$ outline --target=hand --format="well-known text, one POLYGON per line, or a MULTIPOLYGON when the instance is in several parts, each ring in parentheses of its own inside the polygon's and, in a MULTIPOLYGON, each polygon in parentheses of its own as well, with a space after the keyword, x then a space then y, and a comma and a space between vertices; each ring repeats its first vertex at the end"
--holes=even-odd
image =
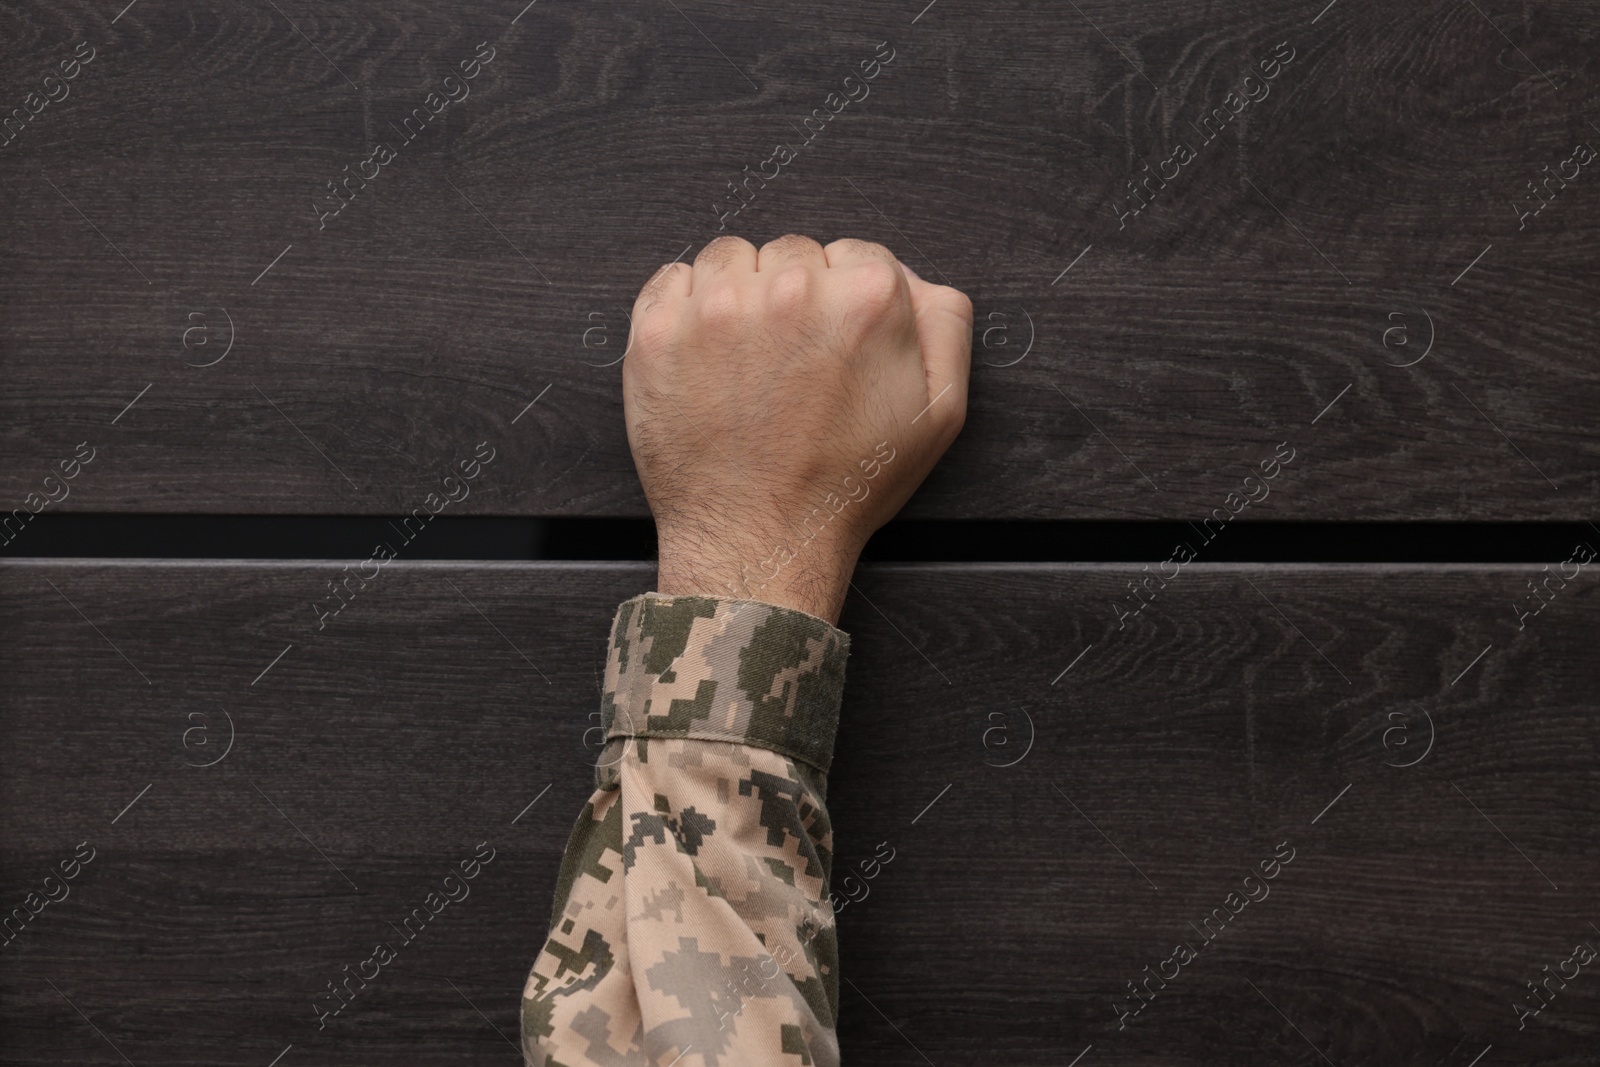
POLYGON ((970 299, 953 288, 925 283, 881 245, 846 238, 824 247, 810 238, 789 235, 757 248, 741 238, 725 236, 706 244, 692 265, 671 263, 648 280, 636 301, 623 373, 624 408, 632 453, 659 531, 660 592, 732 596, 793 607, 836 624, 856 561, 868 538, 903 506, 956 436, 965 419, 973 317, 970 299))

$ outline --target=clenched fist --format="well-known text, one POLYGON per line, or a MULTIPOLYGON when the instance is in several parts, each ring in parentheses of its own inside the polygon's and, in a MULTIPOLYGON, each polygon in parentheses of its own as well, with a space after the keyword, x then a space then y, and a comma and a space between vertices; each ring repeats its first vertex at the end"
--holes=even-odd
POLYGON ((973 319, 971 300, 953 288, 926 283, 880 245, 846 238, 824 246, 809 238, 790 234, 757 248, 739 237, 721 237, 704 246, 693 263, 664 266, 645 284, 636 302, 623 374, 624 407, 631 450, 659 531, 659 592, 731 596, 797 608, 836 624, 856 561, 868 538, 903 506, 959 432, 965 417, 973 319))

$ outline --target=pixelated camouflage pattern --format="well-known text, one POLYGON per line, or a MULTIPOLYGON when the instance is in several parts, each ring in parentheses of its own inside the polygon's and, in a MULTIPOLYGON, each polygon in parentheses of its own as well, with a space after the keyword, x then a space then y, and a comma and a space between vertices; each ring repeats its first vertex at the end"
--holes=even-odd
POLYGON ((537 1067, 837 1067, 838 945, 828 896, 833 836, 824 801, 849 643, 842 631, 801 612, 753 601, 649 594, 624 602, 615 618, 602 702, 608 742, 596 765, 596 789, 573 830, 559 875, 549 937, 532 968, 523 993, 522 1036, 526 1060, 537 1067))

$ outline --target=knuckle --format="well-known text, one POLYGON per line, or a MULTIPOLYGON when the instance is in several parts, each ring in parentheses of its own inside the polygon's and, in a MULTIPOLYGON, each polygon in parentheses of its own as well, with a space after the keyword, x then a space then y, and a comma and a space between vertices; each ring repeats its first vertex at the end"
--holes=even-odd
POLYGON ((705 245, 697 255, 695 261, 696 266, 719 268, 736 259, 745 248, 753 248, 747 240, 733 235, 725 235, 713 239, 705 245))
POLYGON ((947 415, 945 425, 948 433, 951 438, 955 437, 965 425, 968 410, 965 394, 951 405, 949 414, 947 415))
POLYGON ((660 352, 670 348, 677 330, 677 316, 668 309, 659 306, 646 309, 634 317, 632 351, 642 353, 660 352))
POLYGON ((681 272, 690 269, 683 263, 669 263, 657 269, 641 288, 638 300, 645 308, 651 307, 668 293, 681 272))
POLYGON ((751 317, 749 305, 741 291, 731 286, 714 286, 707 290, 700 304, 700 320, 711 329, 737 329, 748 324, 751 317))
POLYGON ((773 276, 768 291, 769 300, 773 309, 780 313, 791 314, 799 312, 810 305, 816 286, 816 280, 811 272, 803 267, 790 267, 780 271, 773 276))
POLYGON ((973 303, 970 297, 962 291, 952 287, 946 286, 941 288, 941 295, 952 311, 963 316, 969 320, 973 318, 973 303))
POLYGON ((762 248, 763 252, 770 250, 780 252, 789 252, 808 251, 817 244, 813 239, 803 235, 789 233, 776 238, 766 243, 762 248))
POLYGON ((640 362, 636 352, 629 352, 621 365, 621 374, 625 404, 628 395, 640 387, 640 362))
POLYGON ((830 253, 837 251, 847 255, 892 260, 896 257, 884 246, 880 244, 856 238, 842 238, 831 243, 826 247, 830 253))
POLYGON ((947 443, 954 440, 964 426, 967 414, 967 403, 964 391, 959 397, 955 398, 946 405, 936 424, 947 443))
POLYGON ((901 275, 898 267, 891 263, 882 261, 860 263, 852 273, 850 284, 851 297, 859 307, 876 312, 887 312, 896 306, 901 296, 901 275))

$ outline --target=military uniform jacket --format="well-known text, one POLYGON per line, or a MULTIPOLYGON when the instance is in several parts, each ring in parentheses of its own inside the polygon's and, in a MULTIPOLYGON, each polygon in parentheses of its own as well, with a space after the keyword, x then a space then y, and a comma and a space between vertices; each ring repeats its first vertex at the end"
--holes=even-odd
POLYGON ((845 633, 807 613, 754 601, 649 593, 622 603, 614 620, 602 699, 606 744, 596 764, 596 787, 573 831, 560 870, 548 939, 530 970, 522 1001, 522 1050, 533 1067, 836 1067, 839 990, 836 931, 828 894, 834 844, 824 798, 850 641, 845 633))

